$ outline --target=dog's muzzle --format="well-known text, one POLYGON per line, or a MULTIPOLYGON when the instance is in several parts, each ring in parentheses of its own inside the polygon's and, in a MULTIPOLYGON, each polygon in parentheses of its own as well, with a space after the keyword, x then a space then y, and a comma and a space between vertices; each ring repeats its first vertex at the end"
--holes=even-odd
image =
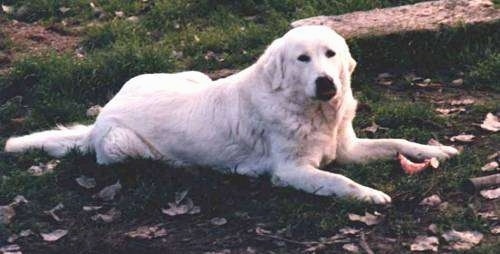
POLYGON ((333 79, 329 76, 320 76, 322 77, 318 77, 315 81, 316 87, 316 98, 323 101, 328 101, 335 96, 336 92, 336 88, 334 84, 333 79))

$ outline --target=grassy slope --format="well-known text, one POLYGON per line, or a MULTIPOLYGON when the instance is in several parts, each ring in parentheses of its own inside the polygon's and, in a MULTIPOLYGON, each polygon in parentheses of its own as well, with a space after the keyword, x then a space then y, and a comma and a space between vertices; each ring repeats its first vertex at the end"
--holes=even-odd
MULTIPOLYGON (((38 161, 46 162, 49 158, 38 151, 17 157, 1 154, 0 174, 8 177, 0 181, 0 204, 6 203, 17 194, 23 194, 32 202, 20 210, 14 223, 6 227, 0 226, 0 241, 11 232, 27 228, 42 232, 61 227, 40 213, 62 201, 67 208, 62 212, 71 235, 57 244, 45 245, 39 241, 21 242, 26 250, 63 252, 70 248, 88 252, 126 248, 141 250, 160 248, 197 251, 253 246, 285 252, 301 250, 293 244, 278 248, 269 241, 259 242, 248 230, 260 222, 270 229, 289 228, 293 239, 314 240, 321 236, 328 236, 347 223, 346 213, 378 210, 387 215, 386 222, 367 231, 374 235, 383 235, 399 239, 394 250, 409 250, 400 243, 421 234, 430 222, 437 223, 440 229, 475 229, 487 232, 487 225, 473 213, 483 206, 478 198, 463 193, 458 189, 464 179, 477 174, 487 155, 498 148, 499 135, 487 135, 469 124, 481 121, 485 113, 496 109, 494 98, 498 98, 500 58, 498 26, 479 29, 463 28, 439 34, 407 34, 383 40, 371 39, 349 42, 359 63, 354 82, 357 95, 368 108, 360 111, 356 126, 365 127, 372 121, 391 128, 388 132, 377 133, 375 137, 399 137, 425 142, 431 137, 441 138, 465 130, 484 136, 475 145, 467 147, 462 155, 444 164, 441 170, 410 177, 403 175, 394 162, 381 162, 363 166, 330 167, 360 182, 390 193, 396 199, 392 208, 374 208, 356 202, 314 197, 293 190, 272 188, 266 180, 251 180, 236 176, 226 176, 196 168, 175 170, 156 162, 138 161, 107 167, 96 166, 93 157, 67 156, 54 174, 38 177, 29 176, 24 170, 38 161), (372 87, 374 73, 388 69, 400 74, 411 71, 448 83, 460 70, 465 72, 466 82, 464 89, 445 89, 445 93, 459 96, 477 89, 493 96, 472 108, 463 116, 443 120, 435 115, 431 104, 414 96, 419 90, 400 77, 395 91, 372 87), (81 206, 92 202, 91 193, 77 187, 73 180, 81 174, 95 176, 100 188, 121 179, 125 190, 113 204, 124 212, 119 222, 109 225, 95 224, 81 210, 81 206), (160 214, 159 209, 172 200, 174 191, 189 187, 191 198, 203 208, 201 215, 171 221, 160 214), (171 235, 166 243, 157 242, 145 244, 132 241, 123 242, 122 233, 134 226, 160 221, 166 223, 171 235), (421 197, 437 192, 450 202, 450 208, 443 212, 415 207, 421 197), (230 222, 223 229, 197 225, 215 216, 225 216, 230 222), (189 236, 191 230, 197 240, 180 241, 189 236), (249 217, 240 218, 238 212, 247 212, 249 217), (203 238, 207 233, 213 237, 203 238)), ((0 138, 49 127, 58 122, 93 121, 83 116, 89 104, 104 103, 129 77, 146 72, 170 72, 189 69, 208 71, 223 68, 242 68, 255 60, 268 43, 285 32, 291 20, 321 14, 335 14, 407 3, 417 1, 288 1, 153 1, 142 3, 138 1, 108 1, 100 6, 109 14, 99 25, 85 29, 83 43, 87 58, 78 60, 69 55, 48 55, 27 58, 15 64, 11 74, 0 78, 0 119, 4 125, 13 117, 27 114, 27 123, 21 128, 6 130, 0 138), (140 21, 136 23, 112 17, 115 10, 140 16, 140 21), (214 52, 225 60, 204 59, 208 51, 214 52), (176 58, 174 52, 182 52, 182 57, 176 58), (22 102, 12 97, 22 95, 22 102)), ((38 1, 14 1, 16 6, 28 5, 33 11, 24 18, 28 21, 39 20, 47 25, 63 19, 74 24, 86 24, 96 16, 88 6, 88 1, 38 1), (61 5, 72 9, 64 15, 57 11, 61 5)), ((496 247, 485 245, 484 252, 496 247)))

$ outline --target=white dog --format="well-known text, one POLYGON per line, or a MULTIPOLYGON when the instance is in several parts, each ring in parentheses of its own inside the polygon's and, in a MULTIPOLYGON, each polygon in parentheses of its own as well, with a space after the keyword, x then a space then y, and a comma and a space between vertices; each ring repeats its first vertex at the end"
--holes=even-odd
POLYGON ((398 152, 414 158, 447 158, 458 153, 454 147, 421 145, 400 139, 378 139, 374 140, 357 138, 352 126, 357 103, 351 91, 351 75, 356 65, 343 38, 329 28, 321 26, 306 26, 293 29, 271 44, 257 62, 241 72, 224 79, 213 81, 200 72, 185 72, 174 74, 146 74, 132 78, 102 110, 92 126, 76 126, 46 131, 9 139, 4 150, 11 152, 20 152, 32 148, 42 148, 53 156, 59 157, 75 147, 83 152, 95 151, 98 164, 108 164, 122 161, 129 157, 142 157, 163 160, 176 165, 197 164, 251 176, 271 174, 273 183, 282 186, 290 186, 316 195, 350 197, 379 204, 391 203, 391 198, 383 192, 361 185, 344 176, 318 169, 323 165, 335 160, 341 163, 364 163, 372 160, 394 158, 398 152))

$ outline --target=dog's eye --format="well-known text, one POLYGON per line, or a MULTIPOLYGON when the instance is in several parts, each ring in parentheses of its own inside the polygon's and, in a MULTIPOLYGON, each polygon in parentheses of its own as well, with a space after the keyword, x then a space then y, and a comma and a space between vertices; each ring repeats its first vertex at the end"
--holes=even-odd
POLYGON ((326 56, 326 57, 330 58, 336 55, 337 54, 333 51, 329 49, 330 50, 327 50, 325 54, 326 56))
POLYGON ((305 62, 309 62, 311 60, 309 56, 304 54, 300 55, 297 59, 300 61, 305 62))

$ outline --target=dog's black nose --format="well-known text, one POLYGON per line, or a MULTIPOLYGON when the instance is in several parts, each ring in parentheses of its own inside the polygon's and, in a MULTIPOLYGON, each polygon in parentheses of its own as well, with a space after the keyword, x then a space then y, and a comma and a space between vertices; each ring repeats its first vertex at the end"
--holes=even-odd
POLYGON ((320 76, 322 77, 318 77, 315 81, 316 87, 316 98, 323 101, 327 101, 334 97, 336 93, 336 89, 333 80, 330 76, 320 76))

